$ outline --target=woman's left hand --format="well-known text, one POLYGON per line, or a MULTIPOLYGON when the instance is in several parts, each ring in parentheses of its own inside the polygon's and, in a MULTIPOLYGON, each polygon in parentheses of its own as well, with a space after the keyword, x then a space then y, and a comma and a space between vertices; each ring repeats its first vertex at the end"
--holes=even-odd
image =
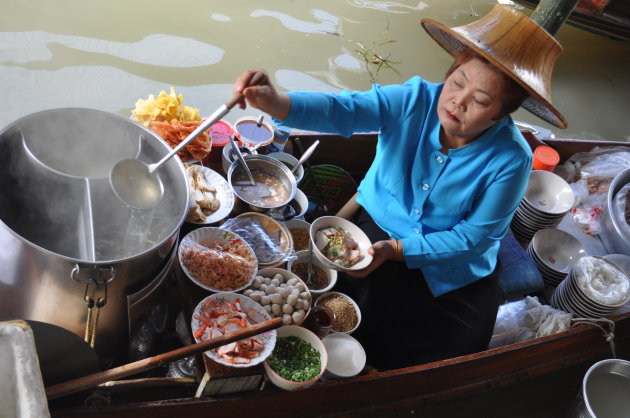
POLYGON ((347 272, 347 274, 356 277, 365 277, 375 270, 386 261, 395 259, 396 255, 396 245, 394 240, 384 240, 374 243, 367 251, 373 257, 372 262, 365 268, 361 270, 347 272))

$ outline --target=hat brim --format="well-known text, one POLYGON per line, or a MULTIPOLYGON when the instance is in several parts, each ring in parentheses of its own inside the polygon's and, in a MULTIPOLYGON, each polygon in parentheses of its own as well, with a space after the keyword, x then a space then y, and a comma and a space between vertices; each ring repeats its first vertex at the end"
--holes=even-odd
POLYGON ((551 124, 562 129, 566 129, 568 125, 567 121, 563 116, 552 104, 533 89, 523 80, 499 62, 490 54, 477 46, 472 42, 457 32, 439 22, 426 18, 421 20, 422 26, 433 39, 444 49, 453 56, 465 48, 469 48, 481 56, 488 61, 499 70, 515 81, 528 92, 529 97, 525 99, 521 106, 533 114, 541 118, 551 124))

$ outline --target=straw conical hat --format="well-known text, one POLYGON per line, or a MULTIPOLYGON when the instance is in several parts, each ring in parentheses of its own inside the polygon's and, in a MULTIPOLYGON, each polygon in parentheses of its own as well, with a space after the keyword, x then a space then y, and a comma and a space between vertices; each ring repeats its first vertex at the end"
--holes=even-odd
POLYGON ((526 89, 530 96, 523 102, 522 107, 553 125, 563 129, 567 127, 567 122, 560 112, 551 105, 551 77, 554 65, 563 47, 547 32, 528 17, 506 5, 496 5, 487 15, 476 21, 464 26, 450 28, 431 19, 422 19, 421 23, 428 34, 453 56, 466 47, 470 48, 489 61, 496 67, 526 89))

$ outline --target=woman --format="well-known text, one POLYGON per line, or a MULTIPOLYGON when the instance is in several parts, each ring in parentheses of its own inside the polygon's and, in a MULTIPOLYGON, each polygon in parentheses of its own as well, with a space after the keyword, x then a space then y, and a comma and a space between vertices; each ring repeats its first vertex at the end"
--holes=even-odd
POLYGON ((354 132, 379 130, 379 138, 375 159, 359 187, 357 201, 363 207, 355 221, 371 237, 373 261, 366 269, 339 283, 340 288, 353 296, 362 309, 363 322, 355 334, 367 350, 368 363, 380 368, 396 368, 476 352, 486 348, 491 336, 500 300, 496 270, 499 244, 525 191, 532 162, 531 150, 508 115, 521 105, 558 127, 567 127, 563 117, 549 102, 549 80, 555 60, 561 49, 555 40, 528 18, 507 6, 497 5, 486 17, 463 27, 451 29, 426 18, 421 22, 429 34, 456 58, 443 84, 434 84, 415 76, 402 85, 374 86, 370 91, 333 94, 306 92, 278 93, 266 76, 258 86, 246 87, 256 70, 247 71, 235 81, 234 91, 242 92, 247 103, 267 113, 288 126, 349 136, 354 132))

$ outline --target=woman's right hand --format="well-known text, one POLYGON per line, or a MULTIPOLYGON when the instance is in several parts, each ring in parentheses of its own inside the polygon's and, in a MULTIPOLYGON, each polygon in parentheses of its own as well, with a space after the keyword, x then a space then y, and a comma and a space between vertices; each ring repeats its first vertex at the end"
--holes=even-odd
POLYGON ((233 88, 234 93, 241 93, 244 99, 239 102, 239 107, 244 110, 247 104, 262 111, 267 113, 277 120, 283 120, 288 114, 290 110, 290 99, 288 95, 284 93, 279 93, 275 88, 265 70, 259 69, 252 69, 244 72, 236 79, 233 88), (254 76, 258 72, 262 73, 262 77, 256 81, 254 85, 249 85, 254 76))

